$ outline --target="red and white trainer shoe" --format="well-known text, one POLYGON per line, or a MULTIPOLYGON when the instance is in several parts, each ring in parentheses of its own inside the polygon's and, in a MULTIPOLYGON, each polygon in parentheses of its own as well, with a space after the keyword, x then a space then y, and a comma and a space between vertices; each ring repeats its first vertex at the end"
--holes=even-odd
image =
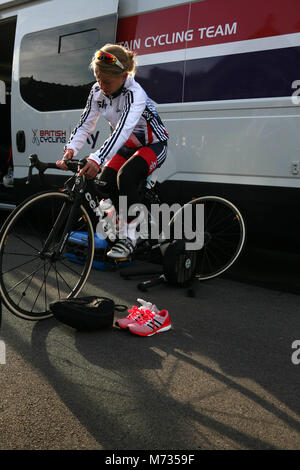
POLYGON ((157 313, 150 310, 146 310, 143 315, 138 318, 136 318, 134 322, 130 323, 127 327, 130 332, 142 336, 151 336, 157 333, 158 334, 165 331, 169 330, 171 328, 171 324, 169 314, 167 310, 163 310, 157 313))
POLYGON ((160 310, 153 304, 142 299, 138 298, 137 301, 142 305, 138 306, 134 305, 128 310, 129 314, 127 317, 120 319, 115 322, 116 326, 121 327, 119 328, 125 329, 127 328, 129 324, 133 323, 143 316, 145 311, 149 310, 156 313, 160 310))

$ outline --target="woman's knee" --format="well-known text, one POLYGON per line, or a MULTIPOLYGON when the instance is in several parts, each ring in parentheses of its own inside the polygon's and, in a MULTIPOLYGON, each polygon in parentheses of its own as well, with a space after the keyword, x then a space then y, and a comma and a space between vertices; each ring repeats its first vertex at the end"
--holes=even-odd
POLYGON ((129 161, 118 171, 117 180, 118 187, 120 192, 122 193, 130 191, 133 187, 137 188, 141 181, 147 177, 148 168, 145 161, 139 157, 137 160, 135 157, 134 161, 129 161))
POLYGON ((114 184, 112 183, 116 182, 117 175, 117 171, 109 167, 104 167, 101 172, 100 175, 99 179, 102 181, 108 182, 110 184, 114 184))
POLYGON ((127 193, 129 189, 133 187, 131 186, 135 186, 135 183, 133 175, 129 172, 121 169, 118 173, 117 178, 117 185, 120 192, 121 193, 127 193))

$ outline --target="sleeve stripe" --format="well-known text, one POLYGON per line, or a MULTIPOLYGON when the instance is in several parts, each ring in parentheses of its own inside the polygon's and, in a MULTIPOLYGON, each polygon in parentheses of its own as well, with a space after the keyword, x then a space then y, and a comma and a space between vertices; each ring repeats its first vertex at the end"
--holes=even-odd
POLYGON ((111 137, 107 140, 98 156, 100 160, 100 165, 102 165, 106 157, 109 153, 119 137, 124 127, 127 118, 130 111, 131 104, 133 103, 133 95, 132 91, 129 91, 127 96, 126 99, 126 104, 118 125, 111 137))
POLYGON ((157 157, 157 158, 158 165, 161 165, 164 161, 166 157, 167 153, 167 148, 165 145, 162 151, 157 157))
POLYGON ((164 126, 162 122, 156 112, 157 111, 153 112, 153 105, 148 103, 148 104, 144 113, 143 112, 143 116, 147 123, 150 125, 151 129, 157 137, 161 142, 166 142, 168 139, 168 135, 164 126))
POLYGON ((87 104, 81 116, 78 124, 73 131, 69 139, 68 143, 69 145, 76 134, 78 130, 84 123, 87 119, 91 110, 92 101, 93 95, 93 89, 92 89, 89 95, 87 102, 87 104))
POLYGON ((166 141, 167 139, 167 138, 164 132, 164 127, 160 125, 157 121, 158 120, 152 119, 149 123, 155 133, 159 139, 159 140, 166 141))

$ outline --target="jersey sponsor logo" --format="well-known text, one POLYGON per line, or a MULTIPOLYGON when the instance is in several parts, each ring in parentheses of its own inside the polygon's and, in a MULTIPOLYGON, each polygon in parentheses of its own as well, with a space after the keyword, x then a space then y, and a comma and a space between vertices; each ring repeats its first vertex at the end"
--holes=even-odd
POLYGON ((94 149, 96 145, 99 135, 99 131, 98 130, 95 134, 91 134, 87 139, 87 142, 90 146, 91 144, 91 149, 94 149))
POLYGON ((150 171, 152 171, 156 168, 157 164, 158 163, 153 161, 150 165, 149 168, 150 171))
POLYGON ((98 107, 101 109, 106 109, 108 105, 107 104, 104 98, 102 101, 97 101, 98 107))

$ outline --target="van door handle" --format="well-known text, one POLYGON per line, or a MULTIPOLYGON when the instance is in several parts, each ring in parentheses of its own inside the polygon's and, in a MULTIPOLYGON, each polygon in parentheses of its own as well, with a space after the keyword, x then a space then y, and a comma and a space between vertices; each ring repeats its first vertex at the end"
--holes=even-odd
POLYGON ((19 130, 16 135, 16 143, 18 152, 25 152, 26 142, 25 136, 25 132, 23 130, 19 130))

